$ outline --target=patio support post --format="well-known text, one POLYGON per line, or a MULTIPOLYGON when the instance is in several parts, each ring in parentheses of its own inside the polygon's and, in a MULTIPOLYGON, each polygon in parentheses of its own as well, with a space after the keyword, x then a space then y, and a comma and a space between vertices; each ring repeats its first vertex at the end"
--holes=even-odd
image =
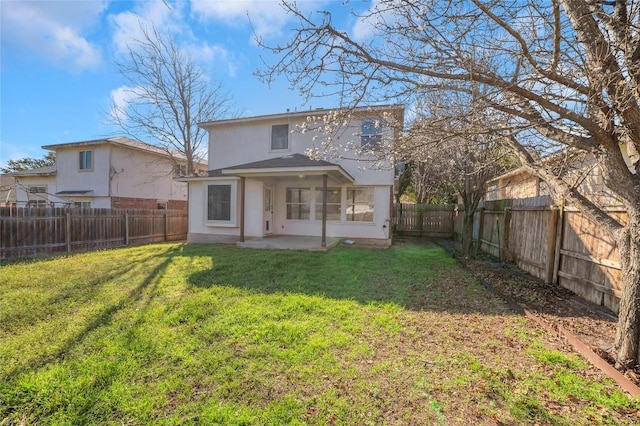
POLYGON ((323 173, 323 184, 322 213, 323 217, 322 220, 322 238, 321 247, 326 247, 326 228, 327 206, 327 183, 328 175, 323 173))
POLYGON ((240 243, 245 241, 245 234, 244 236, 245 228, 245 177, 241 175, 240 180, 240 235, 239 239, 240 243))

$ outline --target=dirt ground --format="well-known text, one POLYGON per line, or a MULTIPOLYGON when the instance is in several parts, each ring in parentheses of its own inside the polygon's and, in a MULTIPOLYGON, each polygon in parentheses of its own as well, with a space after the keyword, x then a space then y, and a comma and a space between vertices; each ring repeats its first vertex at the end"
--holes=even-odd
MULTIPOLYGON (((613 350, 617 319, 616 315, 607 309, 589 302, 560 286, 549 284, 522 271, 512 264, 506 264, 489 255, 481 255, 476 258, 462 256, 460 244, 450 240, 438 239, 436 243, 444 248, 450 253, 487 286, 493 288, 498 294, 535 314, 553 327, 559 325, 574 335, 609 363, 613 365, 613 350)), ((640 385, 640 371, 627 370, 623 374, 636 385, 640 385)), ((574 352, 570 343, 562 342, 563 350, 574 352)))

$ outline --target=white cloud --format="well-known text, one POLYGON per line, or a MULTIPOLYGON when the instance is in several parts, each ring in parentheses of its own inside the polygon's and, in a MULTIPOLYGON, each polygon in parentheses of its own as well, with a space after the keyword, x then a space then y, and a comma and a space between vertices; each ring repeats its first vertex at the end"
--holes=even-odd
MULTIPOLYGON (((239 0, 235 1, 223 0, 191 0, 191 10, 205 20, 214 20, 222 23, 230 27, 242 27, 251 23, 257 36, 267 38, 276 37, 282 35, 283 29, 288 22, 290 17, 277 0, 239 0)), ((298 7, 304 10, 311 10, 325 1, 306 1, 298 3, 298 7)))
POLYGON ((358 17, 351 29, 351 35, 353 39, 360 42, 373 37, 377 34, 377 29, 383 21, 385 25, 392 25, 394 21, 399 18, 393 13, 394 9, 387 6, 380 8, 380 0, 373 0, 370 7, 358 17))
POLYGON ((112 102, 112 108, 109 114, 110 118, 116 121, 120 119, 124 120, 126 118, 123 114, 127 109, 129 105, 137 99, 139 99, 144 96, 144 89, 140 87, 121 86, 111 91, 110 95, 112 102))
POLYGON ((76 2, 54 1, 45 2, 41 1, 6 1, 0 3, 0 14, 2 18, 0 35, 2 39, 3 48, 9 46, 19 48, 25 48, 40 55, 53 63, 63 66, 67 66, 75 70, 96 67, 101 64, 102 56, 100 48, 90 42, 83 36, 83 32, 97 24, 102 13, 107 7, 107 1, 76 2))
POLYGON ((135 41, 143 39, 142 27, 151 30, 152 27, 167 33, 181 33, 184 29, 183 7, 182 3, 176 3, 170 4, 158 1, 136 3, 136 9, 109 16, 109 20, 113 31, 113 43, 115 47, 115 51, 120 54, 128 51, 128 46, 132 45, 135 41))

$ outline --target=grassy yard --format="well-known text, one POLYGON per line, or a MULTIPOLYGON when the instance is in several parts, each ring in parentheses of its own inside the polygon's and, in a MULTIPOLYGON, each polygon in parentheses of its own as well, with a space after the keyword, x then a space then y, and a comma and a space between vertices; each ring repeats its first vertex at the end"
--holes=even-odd
POLYGON ((637 424, 640 401, 631 400, 579 358, 554 351, 548 338, 485 291, 440 248, 408 244, 385 250, 337 248, 329 252, 294 252, 240 249, 223 246, 162 244, 0 265, 0 424, 180 424, 269 425, 294 424, 411 424, 637 424))

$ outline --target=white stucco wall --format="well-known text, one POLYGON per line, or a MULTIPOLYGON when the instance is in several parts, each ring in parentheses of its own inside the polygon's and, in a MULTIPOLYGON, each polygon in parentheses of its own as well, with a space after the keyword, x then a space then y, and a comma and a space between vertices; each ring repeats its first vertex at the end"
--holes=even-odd
POLYGON ((92 190, 93 197, 109 197, 108 175, 109 171, 109 155, 110 149, 108 145, 80 145, 76 147, 61 148, 56 150, 56 156, 57 174, 56 178, 58 191, 92 190), (92 150, 93 165, 93 169, 89 170, 79 170, 79 152, 88 150, 92 150))
MULTIPOLYGON (((297 125, 301 125, 306 121, 304 117, 265 119, 254 122, 230 123, 209 127, 209 169, 213 170, 267 159, 280 157, 295 153, 305 154, 308 149, 319 148, 323 137, 321 133, 310 131, 304 133, 295 130, 297 125), (289 150, 270 150, 272 125, 288 124, 290 132, 289 137, 289 150)), ((393 184, 394 171, 389 161, 383 169, 372 169, 372 161, 359 161, 337 158, 327 158, 326 160, 340 165, 356 180, 356 184, 393 184)), ((359 143, 361 138, 357 135, 360 131, 361 119, 355 117, 350 126, 342 130, 339 138, 334 141, 334 146, 346 145, 350 143, 359 143)), ((354 157, 354 152, 344 149, 340 149, 340 153, 345 156, 354 157)), ((385 129, 385 138, 389 138, 393 135, 390 130, 385 129)))
POLYGON ((169 158, 113 145, 111 149, 111 162, 112 168, 111 195, 120 197, 153 198, 164 200, 187 200, 187 184, 173 180, 173 165, 169 158))
POLYGON ((47 193, 43 194, 37 194, 37 198, 44 199, 48 202, 60 203, 65 202, 51 194, 56 194, 56 181, 55 176, 25 176, 21 177, 16 177, 15 182, 16 193, 15 194, 17 206, 25 206, 29 199, 28 188, 32 186, 47 186, 47 193))

